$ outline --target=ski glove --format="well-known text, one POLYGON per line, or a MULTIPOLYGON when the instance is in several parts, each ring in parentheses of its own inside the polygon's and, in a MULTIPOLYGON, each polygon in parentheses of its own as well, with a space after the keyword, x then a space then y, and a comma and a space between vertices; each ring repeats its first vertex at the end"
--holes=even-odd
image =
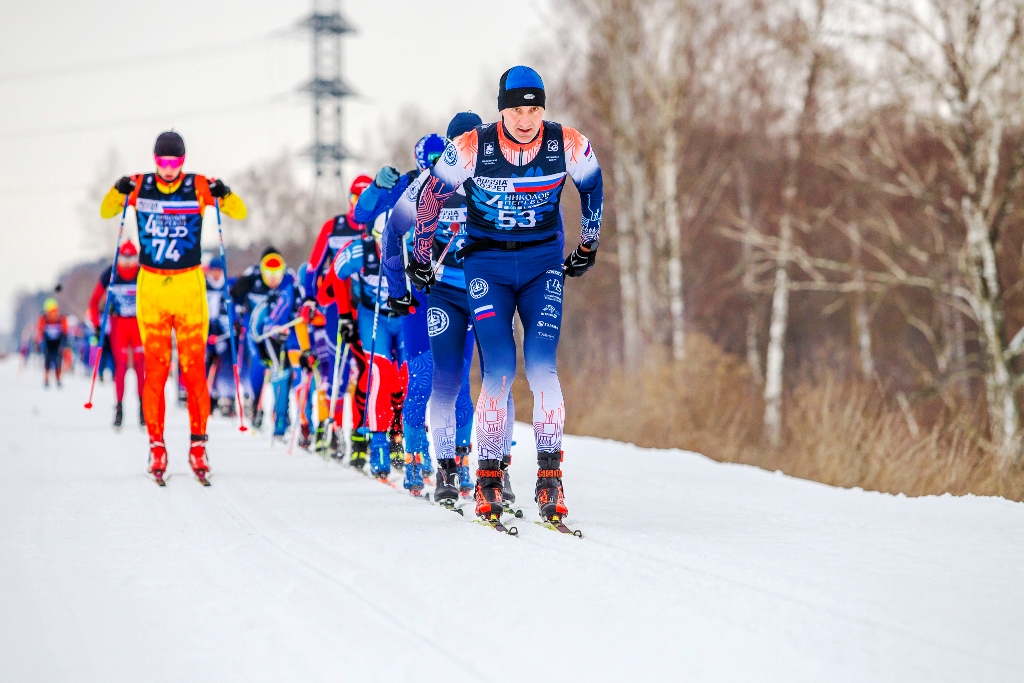
POLYGON ((413 312, 415 308, 420 305, 419 301, 415 298, 410 290, 401 298, 388 297, 388 305, 392 311, 401 316, 406 316, 413 312))
POLYGON ((222 180, 216 179, 209 183, 210 194, 214 197, 222 199, 232 192, 230 188, 224 184, 222 180))
POLYGON ((374 184, 379 188, 384 189, 392 189, 396 184, 400 178, 400 174, 398 170, 391 166, 383 166, 378 172, 374 180, 374 184))
POLYGON ((133 180, 129 176, 124 176, 117 181, 114 185, 114 188, 120 193, 126 195, 130 194, 134 190, 136 186, 133 180))
POLYGON ((317 360, 312 350, 308 349, 301 352, 299 359, 299 364, 302 369, 309 371, 316 365, 317 360))
POLYGON ((339 332, 343 343, 354 345, 359 339, 356 323, 351 313, 341 313, 338 320, 339 332))
POLYGON ((417 289, 425 293, 429 293, 431 287, 436 284, 436 279, 433 267, 431 263, 422 264, 412 259, 405 270, 413 286, 417 289))
POLYGON ((579 244, 565 260, 563 267, 564 274, 569 277, 579 277, 589 270, 596 263, 597 243, 591 243, 588 245, 579 244), (585 245, 589 251, 584 251, 585 245))
POLYGON ((316 302, 312 299, 307 299, 302 302, 299 313, 299 315, 308 323, 312 323, 313 320, 317 312, 317 307, 316 302))

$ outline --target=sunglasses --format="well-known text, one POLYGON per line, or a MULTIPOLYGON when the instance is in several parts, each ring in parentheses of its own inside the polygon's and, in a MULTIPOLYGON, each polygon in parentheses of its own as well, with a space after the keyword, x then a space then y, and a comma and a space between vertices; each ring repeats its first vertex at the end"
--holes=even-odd
POLYGON ((161 169, 179 168, 183 165, 185 158, 184 156, 177 157, 163 156, 154 156, 155 163, 161 169))

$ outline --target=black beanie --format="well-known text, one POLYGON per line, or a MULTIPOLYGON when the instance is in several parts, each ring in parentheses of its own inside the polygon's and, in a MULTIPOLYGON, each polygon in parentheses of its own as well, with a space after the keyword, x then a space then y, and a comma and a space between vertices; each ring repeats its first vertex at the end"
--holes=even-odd
POLYGON ((522 106, 532 106, 545 107, 545 94, 543 81, 538 73, 532 68, 525 66, 515 66, 505 72, 499 80, 498 111, 508 108, 522 106))
POLYGON ((180 157, 185 155, 185 145, 183 139, 177 132, 171 131, 167 131, 160 134, 156 141, 154 149, 154 155, 164 157, 180 157))

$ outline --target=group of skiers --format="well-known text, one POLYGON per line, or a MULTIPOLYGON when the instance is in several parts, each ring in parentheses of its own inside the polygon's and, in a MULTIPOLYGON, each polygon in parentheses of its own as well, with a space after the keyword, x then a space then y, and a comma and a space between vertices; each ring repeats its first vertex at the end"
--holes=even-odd
POLYGON ((515 499, 509 480, 514 413, 511 386, 516 373, 515 312, 523 323, 526 373, 533 394, 538 473, 534 497, 543 519, 557 526, 567 513, 561 472, 564 407, 555 361, 561 323, 564 279, 581 275, 595 264, 603 202, 601 171, 589 141, 577 131, 543 119, 546 95, 541 77, 530 67, 516 66, 500 77, 498 98, 499 122, 485 124, 474 112, 457 113, 444 135, 428 134, 415 145, 416 168, 404 173, 388 165, 351 183, 349 211, 325 221, 308 260, 293 271, 273 246, 232 282, 220 254, 204 262, 200 246, 205 208, 239 219, 246 217, 246 205, 222 180, 184 173, 185 145, 177 132, 161 133, 154 149, 156 172, 120 178, 103 200, 101 214, 108 219, 135 207, 140 246, 125 240, 111 269, 102 274, 89 310, 95 327, 102 326, 99 303, 106 295, 117 390, 116 424, 121 424, 125 369, 133 363, 139 378, 142 414, 150 439, 150 471, 161 484, 168 457, 164 442, 164 386, 172 367, 172 338, 176 347, 180 388, 190 416, 189 464, 202 483, 208 484, 207 421, 213 404, 228 416, 241 409, 255 429, 264 424, 263 405, 273 404, 273 435, 283 437, 290 426, 290 401, 297 399, 297 441, 386 481, 394 468, 404 471, 404 487, 418 497, 431 482, 435 501, 453 508, 460 497, 474 497, 476 514, 494 527, 515 499), (559 203, 566 176, 571 177, 582 198, 582 229, 577 246, 564 258, 565 235, 559 203), (475 349, 479 355, 483 384, 474 415, 468 379, 475 349), (351 434, 342 437, 342 413, 347 402, 351 409, 351 434), (478 462, 474 479, 468 461, 475 440, 478 462))

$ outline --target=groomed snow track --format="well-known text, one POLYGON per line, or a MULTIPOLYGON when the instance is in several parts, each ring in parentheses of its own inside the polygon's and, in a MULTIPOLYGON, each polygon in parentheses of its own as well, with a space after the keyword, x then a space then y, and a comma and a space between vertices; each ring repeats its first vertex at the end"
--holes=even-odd
MULTIPOLYGON (((742 466, 718 464, 691 452, 646 450, 596 439, 567 438, 564 470, 572 524, 585 531, 582 540, 539 528, 532 500, 533 457, 529 427, 518 426, 512 480, 527 517, 516 522, 520 536, 512 539, 387 487, 308 453, 270 446, 267 435, 242 435, 230 420, 210 419, 211 488, 202 489, 186 468, 187 424, 184 410, 168 408, 169 477, 163 490, 146 477, 146 436, 137 425, 111 431, 111 385, 100 385, 94 411, 83 410, 86 380, 71 378, 62 390, 42 390, 40 373, 9 360, 0 369, 0 681, 526 681, 1019 681, 1024 679, 1024 504, 974 497, 913 499, 827 487, 742 466)), ((125 414, 136 415, 130 385, 125 414)))

